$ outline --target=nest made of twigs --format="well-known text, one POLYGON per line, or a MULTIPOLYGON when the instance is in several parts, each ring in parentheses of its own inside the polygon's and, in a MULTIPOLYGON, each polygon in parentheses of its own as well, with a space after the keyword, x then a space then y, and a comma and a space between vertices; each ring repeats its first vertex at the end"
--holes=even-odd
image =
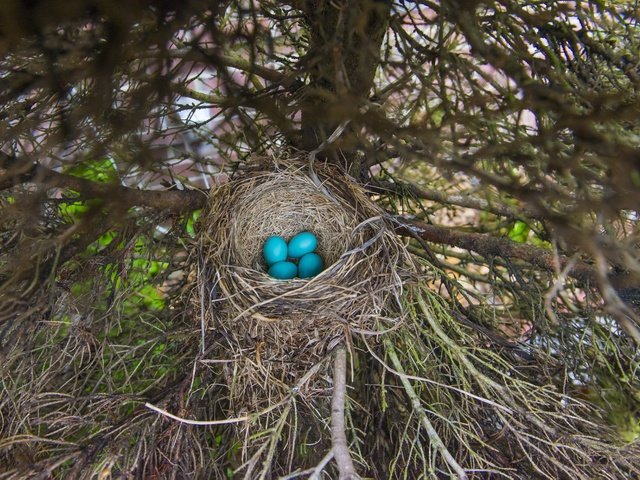
POLYGON ((236 179, 213 191, 203 220, 204 230, 201 241, 202 258, 209 275, 210 290, 215 286, 218 300, 225 300, 234 319, 249 318, 264 321, 293 319, 311 322, 348 323, 363 328, 363 317, 379 312, 382 303, 402 285, 397 271, 405 261, 406 253, 381 209, 369 198, 364 189, 335 166, 315 165, 311 170, 308 163, 295 159, 261 164, 246 171, 236 179), (288 239, 300 231, 312 231, 318 238, 318 252, 325 261, 326 269, 312 279, 277 280, 267 274, 261 251, 264 242, 270 235, 280 235, 288 239))
POLYGON ((233 370, 228 373, 229 403, 235 415, 258 411, 282 400, 307 372, 324 359, 333 346, 349 338, 351 331, 375 330, 379 317, 389 318, 390 304, 398 305, 403 278, 402 270, 407 262, 408 254, 381 209, 371 200, 363 188, 336 166, 316 164, 311 166, 305 157, 283 160, 270 160, 247 167, 228 183, 212 191, 208 205, 201 218, 202 233, 199 244, 200 263, 198 292, 204 325, 213 331, 212 341, 220 356, 233 359, 233 370), (262 245, 270 235, 280 235, 288 239, 301 231, 312 231, 318 238, 318 252, 325 261, 326 269, 312 279, 277 280, 268 275, 262 256, 262 245))

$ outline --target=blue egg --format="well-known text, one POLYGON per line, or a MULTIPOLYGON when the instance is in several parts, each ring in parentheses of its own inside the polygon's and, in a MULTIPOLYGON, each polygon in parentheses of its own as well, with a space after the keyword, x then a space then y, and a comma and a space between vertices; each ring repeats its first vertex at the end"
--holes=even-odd
POLYGON ((263 248, 263 255, 268 267, 279 262, 287 260, 287 244, 283 237, 277 236, 270 236, 265 242, 263 248))
POLYGON ((307 253, 299 260, 298 267, 298 276, 301 278, 307 278, 314 277, 324 269, 324 264, 322 259, 319 254, 313 253, 307 253))
POLYGON ((318 242, 316 236, 310 232, 301 232, 289 240, 288 249, 288 256, 292 258, 300 258, 306 254, 314 251, 318 242))
POLYGON ((275 278, 283 280, 288 279, 292 279, 297 275, 298 269, 294 263, 286 261, 280 261, 271 266, 268 271, 268 274, 275 278))

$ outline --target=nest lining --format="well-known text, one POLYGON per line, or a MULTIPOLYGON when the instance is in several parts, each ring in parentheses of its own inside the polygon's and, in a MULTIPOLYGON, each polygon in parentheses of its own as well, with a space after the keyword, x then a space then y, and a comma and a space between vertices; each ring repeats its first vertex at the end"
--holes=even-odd
POLYGON ((288 240, 301 231, 310 231, 318 237, 318 252, 328 265, 333 264, 347 248, 347 239, 345 231, 354 229, 354 219, 343 210, 327 200, 323 193, 310 187, 308 178, 288 175, 265 178, 265 183, 255 185, 251 192, 239 192, 242 188, 246 189, 252 187, 253 182, 245 182, 235 190, 235 194, 241 196, 235 206, 235 212, 251 212, 251 215, 240 215, 230 226, 229 264, 251 268, 260 271, 266 271, 266 265, 260 253, 265 240, 272 235, 279 235, 288 240))

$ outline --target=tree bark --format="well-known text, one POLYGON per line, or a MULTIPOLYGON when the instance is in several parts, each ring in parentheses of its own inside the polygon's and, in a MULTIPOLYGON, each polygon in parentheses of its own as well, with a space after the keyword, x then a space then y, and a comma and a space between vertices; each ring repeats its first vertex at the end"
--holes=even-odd
MULTIPOLYGON (((391 3, 386 1, 364 0, 307 0, 301 3, 310 30, 310 47, 305 59, 305 65, 311 79, 303 92, 301 104, 302 114, 302 146, 310 151, 318 147, 335 129, 342 122, 357 116, 363 100, 367 99, 373 85, 376 70, 380 62, 380 48, 387 28, 391 3)), ((350 173, 359 175, 360 165, 353 165, 356 161, 357 137, 354 129, 346 129, 341 139, 342 150, 350 173)))

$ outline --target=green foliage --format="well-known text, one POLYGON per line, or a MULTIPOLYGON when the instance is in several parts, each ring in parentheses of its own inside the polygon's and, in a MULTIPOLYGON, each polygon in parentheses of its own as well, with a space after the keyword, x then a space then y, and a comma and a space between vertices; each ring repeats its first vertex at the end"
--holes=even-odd
MULTIPOLYGON (((169 266, 168 262, 150 258, 149 240, 144 237, 138 237, 134 243, 131 258, 117 264, 108 264, 104 266, 104 273, 109 276, 116 293, 126 292, 126 299, 123 303, 123 308, 126 313, 134 313, 141 305, 152 311, 161 311, 165 304, 164 298, 153 283, 154 278, 164 272, 169 266)), ((108 237, 102 241, 110 241, 108 237)), ((121 243, 120 248, 125 247, 121 243)))
POLYGON ((118 176, 115 164, 113 160, 109 158, 103 158, 91 161, 89 160, 71 167, 65 172, 71 175, 88 180, 101 183, 113 183, 118 181, 118 176))
MULTIPOLYGON (((551 244, 547 241, 543 240, 530 225, 529 223, 521 220, 516 220, 509 229, 505 229, 508 237, 515 242, 520 243, 528 243, 542 248, 551 249, 551 244)), ((541 228, 538 224, 535 228, 541 228)))
MULTIPOLYGON (((157 246, 151 238, 141 235, 126 241, 114 231, 105 233, 95 242, 89 246, 83 256, 89 259, 97 253, 109 254, 110 261, 98 266, 95 272, 88 276, 82 275, 68 287, 71 295, 69 302, 87 316, 105 321, 101 327, 91 329, 96 342, 101 346, 101 362, 110 366, 107 370, 96 372, 96 377, 86 382, 85 394, 140 394, 158 383, 176 375, 177 359, 183 352, 178 349, 175 336, 169 340, 168 333, 172 327, 171 321, 161 319, 166 306, 166 296, 161 290, 159 284, 170 263, 163 259, 164 251, 157 246)), ((43 336, 38 341, 43 347, 66 343, 77 335, 78 319, 74 320, 65 313, 56 321, 55 330, 43 330, 43 336)), ((81 275, 85 260, 81 257, 76 260, 76 269, 81 275)), ((78 357, 76 368, 81 369, 85 359, 78 357)))
POLYGON ((508 233, 508 237, 512 240, 519 243, 525 243, 529 235, 530 229, 527 223, 519 220, 514 223, 512 227, 508 233))
POLYGON ((114 231, 108 231, 100 236, 98 240, 88 247, 88 251, 91 253, 96 253, 100 251, 109 246, 112 242, 117 236, 117 233, 114 231))
POLYGON ((201 215, 201 209, 197 209, 190 214, 188 216, 186 227, 186 232, 191 238, 195 238, 196 234, 195 227, 197 222, 201 215))
POLYGON ((72 223, 76 222, 83 218, 88 213, 93 211, 102 205, 103 201, 99 199, 91 199, 93 200, 80 201, 61 202, 58 207, 58 211, 61 218, 67 222, 72 223))

